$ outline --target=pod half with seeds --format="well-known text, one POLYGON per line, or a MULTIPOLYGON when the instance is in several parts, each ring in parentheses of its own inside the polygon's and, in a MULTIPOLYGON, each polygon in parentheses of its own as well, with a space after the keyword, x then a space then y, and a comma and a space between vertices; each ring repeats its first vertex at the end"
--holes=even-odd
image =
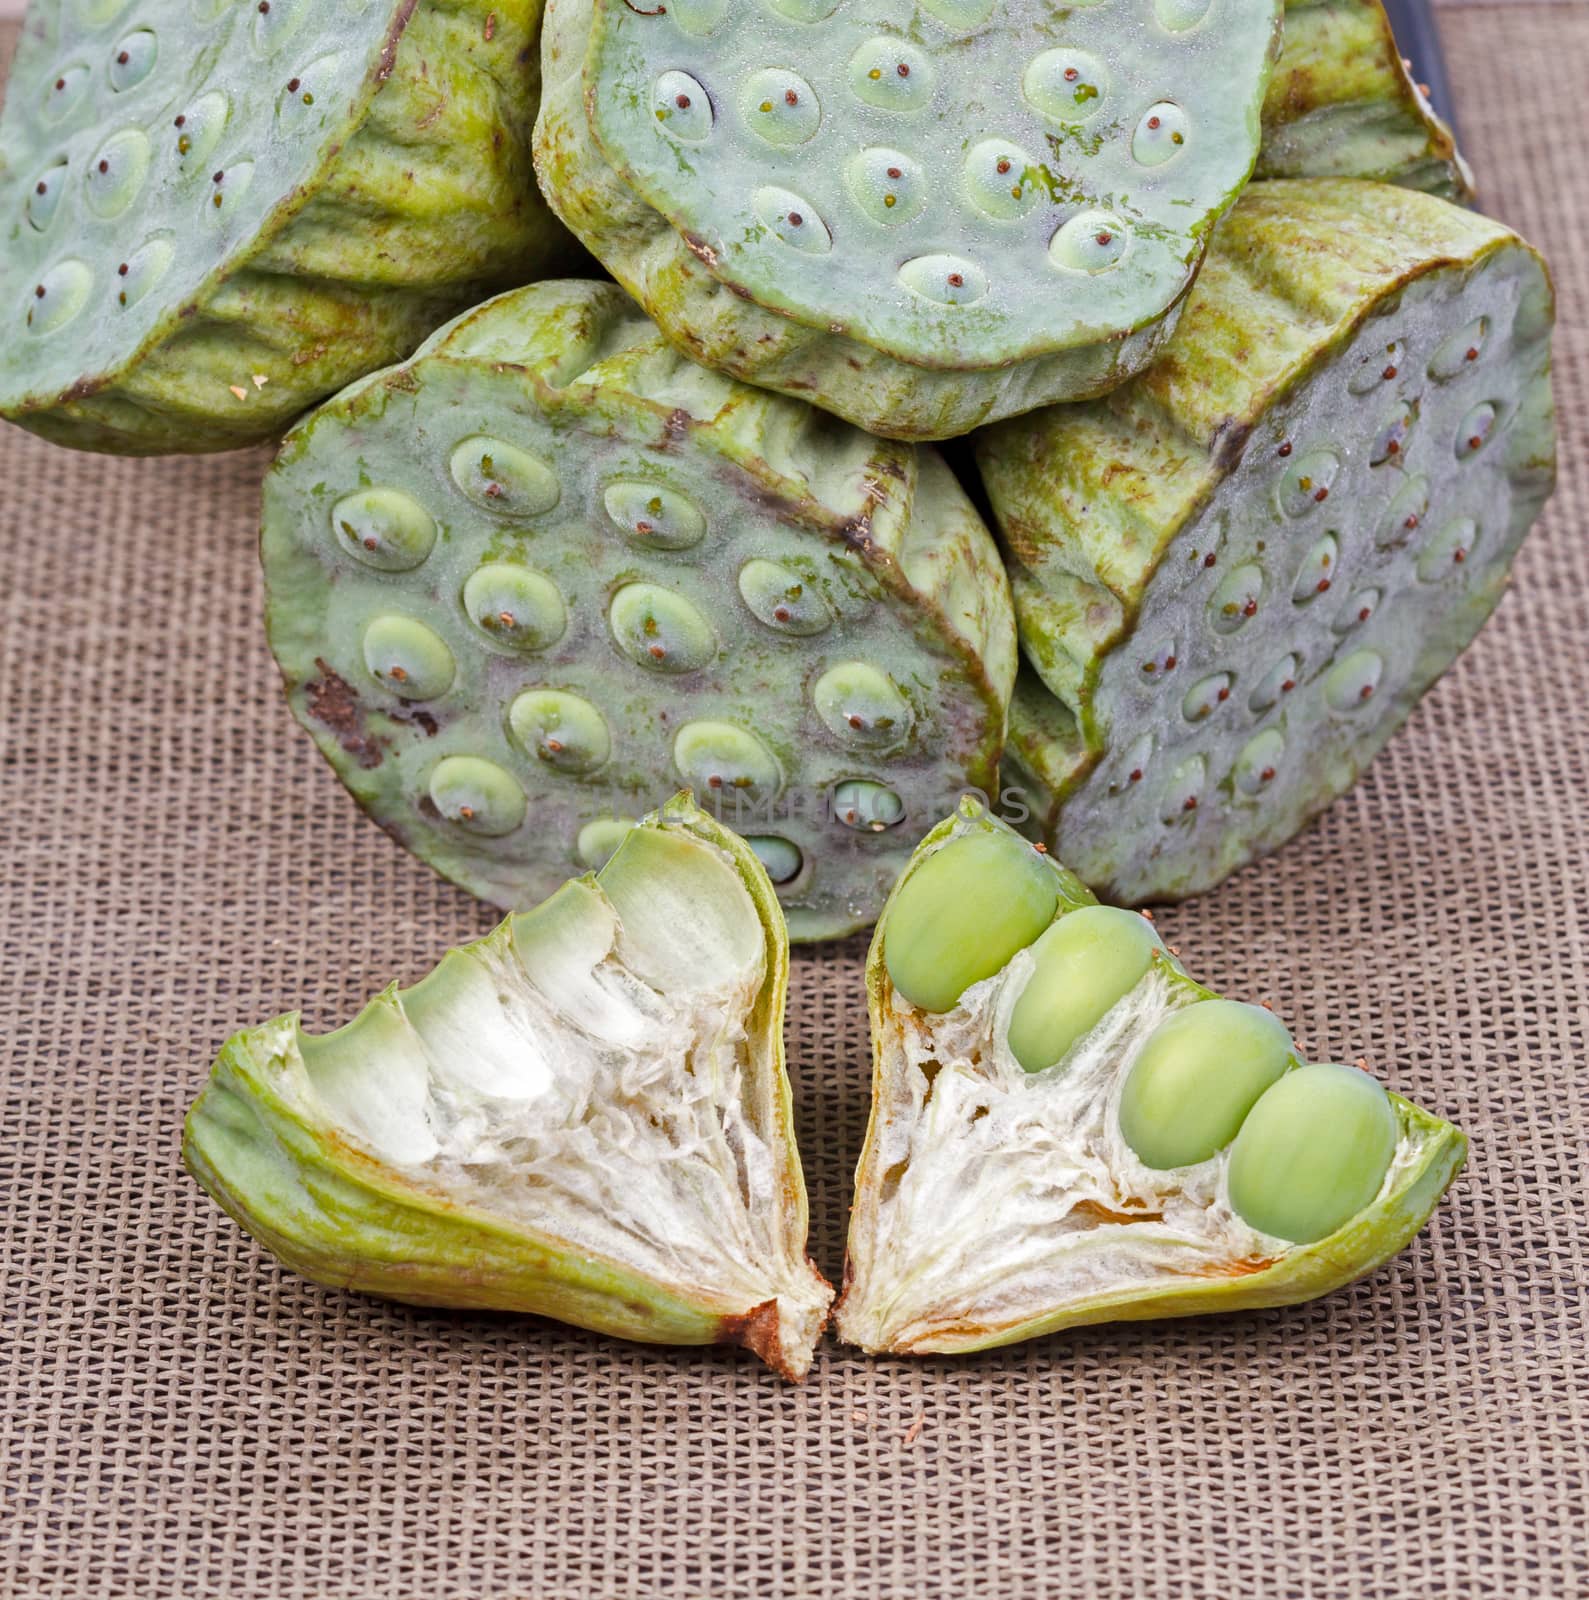
POLYGON ((440 322, 490 291, 542 276, 571 246, 535 190, 528 144, 539 97, 539 0, 360 0, 332 5, 306 0, 96 0, 32 5, 8 86, 0 160, 0 414, 68 446, 131 453, 225 449, 274 437, 313 402, 408 351, 440 322))
POLYGON ((1220 998, 1190 979, 1140 914, 1098 905, 1073 875, 978 807, 968 803, 930 833, 881 915, 867 968, 874 1056, 872 1116, 857 1174, 843 1295, 834 1315, 841 1337, 868 1350, 914 1354, 973 1351, 1084 1324, 1293 1304, 1327 1293, 1371 1271, 1411 1241, 1463 1164, 1467 1141, 1457 1129, 1390 1093, 1357 1067, 1303 1063, 1286 1026, 1267 1009, 1220 998), (975 903, 957 892, 965 870, 981 887, 975 903), (991 913, 1002 892, 1011 915, 991 913), (1031 913, 1044 900, 1047 924, 1031 913))
POLYGON ((1101 393, 1142 367, 1168 334, 1211 227, 1249 177, 1258 149, 1260 107, 1279 37, 1276 0, 1123 0, 1106 8, 1038 0, 924 0, 920 6, 867 7, 798 0, 674 0, 657 8, 597 0, 560 0, 549 9, 544 54, 547 94, 536 137, 537 173, 559 214, 687 354, 734 376, 808 399, 884 436, 938 439, 1050 402, 1101 393))
POLYGON ((229 1039, 186 1122, 186 1165, 217 1202, 287 1265, 318 1282, 415 1304, 528 1311, 622 1337, 667 1344, 743 1343, 789 1378, 806 1374, 832 1292, 806 1257, 807 1210, 781 1047, 788 955, 781 916, 763 868, 739 839, 680 797, 634 828, 600 875, 573 880, 538 908, 511 917, 483 941, 452 951, 416 986, 388 989, 343 1029, 313 1036, 291 1014, 229 1039))
POLYGON ((795 938, 832 936, 871 921, 926 823, 966 787, 992 788, 1015 665, 1014 617, 995 545, 947 468, 931 450, 876 440, 802 403, 753 390, 683 360, 613 285, 558 282, 507 294, 445 327, 406 364, 362 381, 293 431, 266 483, 263 538, 269 632, 295 711, 356 797, 385 829, 455 882, 500 905, 530 905, 570 872, 605 861, 632 820, 682 785, 750 840, 776 883, 795 938))
POLYGON ((1506 228, 1426 194, 1373 183, 1333 180, 1253 184, 1221 227, 1175 339, 1153 368, 1104 400, 1008 422, 978 437, 978 459, 1011 567, 1025 662, 1012 709, 1006 779, 1024 792, 1041 836, 1098 892, 1129 903, 1194 894, 1287 839, 1350 784, 1479 629, 1501 596, 1514 555, 1553 486, 1556 436, 1549 373, 1554 294, 1541 258, 1506 228))

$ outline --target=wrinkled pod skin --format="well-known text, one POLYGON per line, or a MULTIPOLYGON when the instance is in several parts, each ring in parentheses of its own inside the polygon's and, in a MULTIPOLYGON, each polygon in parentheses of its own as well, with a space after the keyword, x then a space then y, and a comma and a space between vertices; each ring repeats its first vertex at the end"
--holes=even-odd
POLYGON ((679 358, 615 285, 563 281, 504 295, 440 330, 409 362, 357 384, 294 429, 266 481, 262 539, 268 630, 293 710, 359 803, 397 840, 470 892, 508 908, 534 903, 571 872, 600 866, 632 820, 682 786, 751 841, 773 878, 795 939, 832 938, 871 921, 928 822, 966 788, 993 792, 1017 650, 1008 584, 990 535, 936 452, 874 439, 800 402, 749 389, 679 358))
POLYGON ((964 1353, 1086 1324, 1295 1304, 1327 1293, 1377 1268, 1417 1234, 1462 1165, 1467 1144, 1460 1131, 1385 1090, 1359 1069, 1303 1063, 1282 1023, 1264 1010, 1223 1000, 1188 978, 1142 916, 1099 906, 1074 875, 969 801, 928 835, 880 918, 866 970, 874 1052, 873 1111, 857 1173, 843 1294, 834 1315, 839 1336, 870 1351, 964 1353), (954 888, 957 851, 981 857, 980 916, 1005 893, 1016 915, 966 928, 954 888), (1047 930, 1033 928, 1034 869, 1047 875, 1054 908, 1047 930), (1020 946, 995 971, 969 952, 1020 946), (1068 922, 1086 933, 1056 945, 1068 922))
POLYGON ((547 209, 534 186, 529 143, 539 99, 540 0, 371 0, 355 5, 143 0, 117 6, 40 3, 31 5, 6 93, 0 178, 0 413, 61 445, 130 454, 224 450, 273 438, 315 401, 404 354, 446 318, 495 290, 545 276, 581 254, 547 209))
POLYGON ((1011 573, 1024 657, 1011 714, 1005 779, 1032 812, 1032 827, 1101 896, 1131 905, 1194 895, 1287 840, 1348 788, 1478 631, 1502 595, 1515 554, 1553 487, 1556 449, 1549 363, 1554 291, 1540 256, 1504 227, 1427 194, 1358 180, 1253 183, 1218 230, 1174 340, 1151 369, 1102 401, 1045 411, 978 434, 975 454, 1011 573))
POLYGON ((536 173, 557 213, 686 355, 732 376, 806 399, 882 436, 940 440, 1047 403, 1103 393, 1141 368, 1168 337, 1212 225, 1248 179, 1258 152, 1260 108, 1281 35, 1275 0, 1127 0, 1104 11, 1037 0, 931 0, 903 22, 864 7, 785 3, 737 7, 711 0, 649 8, 608 0, 553 0, 544 37, 545 98, 536 133, 536 173))
POLYGON ((666 1344, 742 1343, 790 1379, 807 1372, 832 1293, 805 1255, 807 1212, 781 1047, 788 957, 781 916, 766 875, 749 848, 681 797, 635 827, 603 873, 572 882, 538 909, 512 917, 482 942, 449 953, 431 975, 409 990, 390 989, 338 1032, 312 1037, 292 1014, 228 1039, 187 1119, 183 1149, 188 1169, 223 1208, 288 1267, 321 1284, 420 1305, 530 1312, 624 1338, 666 1344))

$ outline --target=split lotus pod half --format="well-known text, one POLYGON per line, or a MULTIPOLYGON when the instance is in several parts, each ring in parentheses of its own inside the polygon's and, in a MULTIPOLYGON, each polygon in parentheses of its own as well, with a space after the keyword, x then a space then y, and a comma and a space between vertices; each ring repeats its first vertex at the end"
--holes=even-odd
POLYGON ((548 9, 544 53, 546 96, 536 138, 537 173, 553 206, 678 347, 710 367, 811 401, 881 435, 939 440, 1038 405, 1102 393, 1145 364, 1168 334, 1214 223, 1246 182, 1258 152, 1261 103, 1279 41, 1277 0, 1120 0, 1106 7, 1035 0, 921 0, 921 4, 842 5, 836 0, 674 0, 656 8, 611 0, 556 0, 548 9))
POLYGON ((31 7, 8 86, 0 154, 0 413, 61 444, 132 454, 225 449, 274 437, 313 402, 408 351, 443 320, 491 292, 541 276, 573 246, 535 190, 529 144, 538 101, 540 0, 267 0, 41 0, 31 7))
POLYGON ((788 954, 781 916, 764 871, 744 844, 680 796, 633 830, 601 874, 571 881, 536 910, 512 916, 483 941, 450 952, 420 984, 386 991, 345 1028, 311 1036, 291 1014, 230 1038, 188 1117, 183 1151, 189 1169, 216 1201, 285 1264, 317 1282, 419 1305, 531 1312, 621 1337, 666 1344, 742 1343, 790 1378, 806 1374, 832 1292, 806 1257, 807 1201, 793 1134, 782 1041, 788 954))
POLYGON ((1281 844, 1347 788, 1476 633, 1501 597, 1515 553, 1554 484, 1555 430, 1549 374, 1554 292, 1541 257, 1504 227, 1425 193, 1357 180, 1254 183, 1220 228, 1175 339, 1152 369, 1105 399, 1009 422, 978 436, 978 461, 1009 559, 1026 666, 1012 706, 1007 781, 1023 791, 1038 833, 1097 892, 1123 903, 1176 898, 1206 889, 1243 863, 1281 844))
POLYGON ((1457 1129, 1391 1093, 1358 1068, 1302 1061, 1285 1025, 1267 1009, 1220 998, 1191 980, 1142 914, 1097 904, 1072 874, 982 810, 966 805, 929 834, 880 918, 867 969, 874 1054, 873 1112, 856 1180, 844 1291, 835 1315, 840 1336, 869 1350, 913 1354, 974 1351, 1085 1324, 1287 1305, 1321 1296, 1369 1272, 1410 1242, 1462 1165, 1467 1142, 1457 1129))

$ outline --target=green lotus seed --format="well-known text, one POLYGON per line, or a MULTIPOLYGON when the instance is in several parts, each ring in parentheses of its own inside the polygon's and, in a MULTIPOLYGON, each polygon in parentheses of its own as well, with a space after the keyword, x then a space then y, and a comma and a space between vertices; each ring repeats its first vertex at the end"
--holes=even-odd
POLYGON ((134 252, 118 269, 117 304, 124 308, 135 306, 159 283, 169 269, 175 256, 174 246, 169 239, 157 238, 151 240, 134 252))
POLYGON ((813 703, 823 723, 839 740, 852 747, 879 750, 897 746, 910 732, 913 718, 907 701, 889 676, 866 663, 850 661, 830 668, 818 680, 812 692, 813 703))
POLYGON ((230 118, 231 107, 228 97, 222 91, 214 90, 201 95, 174 117, 170 144, 179 170, 189 173, 206 169, 230 118))
POLYGON ((1132 1066, 1123 1089, 1119 1109, 1122 1136, 1141 1161, 1151 1169, 1172 1170, 1208 1161, 1235 1138, 1254 1104, 1285 1073, 1293 1058, 1293 1042, 1286 1027, 1265 1008, 1214 998, 1180 1010, 1155 1029, 1132 1066))
POLYGON ((1201 802, 1207 779, 1206 760, 1200 755, 1191 757, 1181 763, 1172 774, 1165 789, 1160 815, 1166 825, 1184 820, 1197 810, 1201 802))
POLYGON ((213 176, 209 205, 205 207, 205 213, 216 224, 229 219, 240 203, 251 184, 254 172, 254 162, 241 161, 213 176))
POLYGON ((714 115, 709 95, 697 79, 683 71, 669 70, 659 75, 654 84, 652 103, 657 122, 670 137, 684 143, 701 143, 709 137, 713 129, 714 115))
POLYGON ((772 883, 780 886, 790 883, 799 875, 803 867, 803 854, 795 844, 779 836, 749 836, 746 841, 758 858, 772 883))
POLYGON ((1232 1207, 1243 1220, 1260 1232, 1298 1244, 1313 1243, 1337 1231, 1376 1199, 1398 1144, 1398 1121, 1383 1088, 1364 1072, 1334 1064, 1310 1064, 1280 1078, 1254 1105, 1233 1142, 1227 1182, 1232 1207))
POLYGON ((1163 165, 1181 153, 1186 146, 1189 123, 1184 110, 1173 102, 1161 101, 1149 107, 1139 122, 1132 139, 1132 156, 1140 165, 1151 167, 1163 165))
POLYGON ((508 711, 508 727, 513 738, 522 749, 555 770, 572 775, 588 774, 605 764, 611 754, 611 734, 601 711, 589 700, 573 693, 550 689, 530 689, 516 696, 508 711))
POLYGON ((599 870, 614 855, 626 836, 636 825, 635 820, 618 818, 599 818, 583 826, 577 836, 576 851, 579 860, 590 869, 599 870))
POLYGON ((857 832, 881 833, 898 824, 905 816, 904 803, 894 791, 881 784, 868 780, 845 780, 834 787, 831 801, 833 818, 840 824, 857 832))
POLYGON ((861 210, 874 222, 897 225, 913 219, 925 209, 928 196, 927 182, 919 164, 904 153, 888 147, 869 147, 858 152, 847 164, 846 175, 850 193, 861 210))
POLYGON ((253 18, 253 36, 255 48, 262 54, 268 54, 279 48, 301 25, 308 10, 316 0, 264 0, 263 4, 256 0, 253 18))
POLYGON ((402 491, 388 488, 373 488, 355 492, 338 501, 331 513, 331 526, 342 547, 365 565, 387 572, 409 571, 421 565, 431 553, 437 534, 435 522, 418 502, 402 491))
POLYGON ((711 33, 727 15, 729 0, 669 0, 668 12, 674 23, 686 33, 696 37, 711 33))
POLYGON ((450 648, 434 630, 416 619, 388 613, 373 619, 364 632, 363 645, 364 662, 371 676, 401 699, 417 701, 431 700, 445 694, 455 680, 455 662, 450 648))
POLYGON ((478 629, 495 644, 515 652, 533 653, 547 648, 562 638, 567 628, 567 609, 562 595, 550 578, 534 569, 514 562, 490 562, 476 570, 466 581, 462 595, 464 610, 478 629))
POLYGON ((1295 689, 1302 668, 1301 658, 1292 652, 1284 656, 1262 676, 1249 698, 1249 708, 1255 713, 1261 714, 1272 708, 1282 697, 1295 689))
POLYGON ((1354 396, 1363 397, 1397 378, 1405 358, 1399 341, 1392 341, 1359 363, 1347 380, 1348 391, 1354 396))
POLYGON ((25 214, 31 227, 41 232, 48 228, 57 211, 68 174, 68 163, 62 159, 56 161, 42 171, 30 186, 25 204, 25 214))
POLYGON ((1241 629, 1258 611, 1264 588, 1264 574, 1262 568, 1253 563, 1243 563, 1230 571, 1221 581, 1209 603, 1208 610, 1210 625, 1221 635, 1230 635, 1241 629))
POLYGON ((1050 241, 1049 256, 1054 266, 1093 275, 1115 268, 1124 257, 1129 245, 1129 236, 1123 223, 1110 212, 1089 209, 1073 217, 1061 226, 1050 241))
POLYGON ((128 129, 114 135, 102 145, 89 163, 85 184, 88 206, 96 215, 107 218, 117 216, 127 209, 138 196, 147 176, 151 155, 149 140, 140 129, 128 129))
POLYGON ((1407 438, 1417 418, 1418 410, 1415 404, 1402 403, 1398 405, 1376 435, 1370 449, 1370 465, 1378 466, 1397 459, 1405 449, 1407 438))
POLYGON ((1468 561, 1479 532, 1476 522, 1470 518, 1457 518, 1445 525, 1420 554, 1417 569, 1418 578, 1425 583, 1437 582, 1458 570, 1468 561))
POLYGON ((779 14, 797 22, 812 23, 827 19, 838 7, 839 0, 765 0, 770 9, 779 14))
POLYGON ((849 84, 856 97, 867 105, 892 112, 914 112, 926 106, 932 98, 935 70, 930 57, 916 45, 897 37, 878 37, 865 42, 852 56, 848 71, 849 84))
POLYGON ((697 505, 682 493, 657 483, 638 480, 621 480, 608 485, 603 495, 604 507, 614 526, 628 539, 638 546, 668 550, 680 550, 693 547, 703 539, 707 530, 706 518, 697 505))
POLYGON ((1482 316, 1473 320, 1443 341, 1430 359, 1427 369, 1430 377, 1439 382, 1450 381, 1469 369, 1481 359, 1489 337, 1490 325, 1488 317, 1482 316))
POLYGON ((1384 669, 1383 659, 1376 651, 1364 649, 1354 652, 1333 666, 1325 682, 1325 699, 1332 710, 1343 713, 1358 709, 1373 697, 1384 669))
POLYGON ((553 509, 562 495, 557 475, 550 465, 526 451, 487 435, 475 435, 460 442, 450 456, 449 471, 462 493, 475 505, 505 516, 537 516, 553 509))
POLYGON ((789 190, 775 186, 763 186, 754 193, 752 204, 759 221, 782 242, 806 254, 823 255, 830 253, 832 248, 831 233, 811 202, 789 190))
POLYGON ((1310 450, 1295 459, 1282 476, 1277 492, 1277 500, 1280 510, 1289 517, 1303 516, 1328 499, 1329 492, 1340 470, 1340 458, 1331 450, 1319 448, 1310 450))
POLYGON ((1154 0, 1154 10, 1160 22, 1165 29, 1172 32, 1186 31, 1203 21, 1213 0, 1154 0))
MULTIPOLYGON (((920 7, 949 27, 960 29, 969 29, 983 25, 992 14, 995 0, 918 0, 920 7)), ((1094 0, 1075 0, 1080 4, 1091 4, 1094 0)))
POLYGON ((709 625, 691 602, 674 591, 650 583, 630 583, 614 594, 609 610, 609 621, 616 644, 633 662, 651 670, 673 674, 697 670, 713 660, 718 644, 709 625))
POLYGON ((899 887, 885 915, 883 956, 892 984, 908 1003, 924 1011, 940 1014, 953 1010, 967 988, 996 974, 1048 927, 1058 906, 1058 881, 1055 872, 1029 844, 1003 831, 979 830, 960 835, 921 861, 899 887))
POLYGON ((449 756, 440 761, 431 773, 428 788, 430 798, 441 817, 465 831, 487 837, 499 837, 514 831, 524 819, 527 805, 525 793, 511 774, 489 760, 467 756, 449 756))
POLYGON ((1247 742, 1238 756, 1233 771, 1234 782, 1239 792, 1250 797, 1261 794, 1276 777, 1285 751, 1285 738, 1279 729, 1271 728, 1260 732, 1247 742))
POLYGON ((806 143, 816 132, 821 120, 820 102, 810 84, 796 73, 780 68, 768 68, 755 73, 746 81, 741 96, 741 112, 747 127, 760 138, 777 147, 790 147, 806 143))
POLYGON ((1458 427, 1455 445, 1455 453, 1459 461, 1466 461, 1480 452, 1486 444, 1498 423, 1499 409, 1495 403, 1484 402, 1471 409, 1464 417, 1458 427))
POLYGON ((1292 598, 1294 605, 1307 605, 1332 588, 1339 561, 1339 541, 1334 533, 1326 533, 1317 540, 1304 557, 1293 586, 1292 598))
POLYGON ((1108 78, 1102 63, 1094 56, 1081 50, 1060 48, 1045 51, 1032 61, 1023 76, 1023 91, 1030 104, 1042 115, 1064 123, 1079 123, 1093 116, 1100 108, 1108 87, 1108 78))
POLYGON ((89 85, 90 71, 85 65, 77 64, 62 70, 51 79, 45 93, 42 113, 45 120, 52 123, 63 120, 73 111, 89 85))
POLYGON ((1421 475, 1409 479, 1400 486, 1381 515, 1376 527, 1375 542, 1382 549, 1391 549, 1406 543, 1418 532, 1428 512, 1429 500, 1429 480, 1421 475))
POLYGON ((1191 688, 1183 700, 1182 708, 1185 719, 1190 722, 1198 722, 1206 719, 1230 698, 1233 681, 1232 675, 1227 672, 1218 672, 1203 678, 1191 688))
POLYGON ((823 632, 832 624, 834 614, 816 587, 789 567, 761 558, 753 558, 742 567, 738 580, 739 591, 747 607, 758 620, 768 627, 792 636, 807 637, 823 632))
POLYGON ((1149 922, 1139 914, 1105 906, 1087 906, 1067 914, 1046 931, 1032 947, 1034 967, 1009 1017, 1008 1044, 1018 1064, 1029 1073, 1042 1071, 1062 1060, 1147 974, 1163 946, 1149 922))
POLYGON ((1332 626, 1335 633, 1345 634, 1370 620, 1378 606, 1381 598, 1381 591, 1376 588, 1367 588, 1353 595, 1337 616, 1332 626))
POLYGON ((989 285, 986 275, 979 267, 961 257, 944 254, 934 254, 916 258, 905 263, 899 270, 898 277, 902 285, 924 299, 946 306, 955 306, 975 303, 987 294, 989 285))
POLYGON ((676 734, 673 747, 674 764, 681 778, 698 794, 738 794, 748 799, 760 800, 776 795, 782 787, 782 774, 777 760, 757 736, 722 720, 700 720, 687 723, 676 734))
POLYGON ((983 140, 972 147, 965 160, 964 179, 967 196, 976 208, 994 220, 1012 220, 1028 214, 1044 196, 1043 188, 1036 175, 1037 162, 1012 141, 996 138, 983 140))
POLYGON ((45 273, 31 292, 26 315, 26 326, 31 333, 37 335, 53 332, 64 326, 77 316, 87 301, 93 280, 91 269, 80 260, 68 258, 55 264, 45 273))
POLYGON ((158 49, 156 35, 148 29, 140 29, 126 35, 113 49, 108 74, 109 86, 113 92, 122 92, 141 83, 153 69, 157 59, 158 49))

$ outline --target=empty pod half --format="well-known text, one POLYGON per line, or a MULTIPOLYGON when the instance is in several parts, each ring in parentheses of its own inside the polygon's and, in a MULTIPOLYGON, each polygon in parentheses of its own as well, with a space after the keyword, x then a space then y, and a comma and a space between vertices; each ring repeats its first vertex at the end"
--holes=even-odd
POLYGON ((791 1379, 805 1375, 832 1293, 806 1257, 807 1201, 794 1137, 781 1038, 788 967, 784 926, 764 872, 743 843, 680 797, 640 824, 598 876, 581 877, 477 943, 452 951, 417 985, 386 990, 344 1028, 314 1036, 291 1014, 229 1038, 185 1124, 185 1163, 215 1200, 284 1263, 320 1283, 420 1305, 528 1311, 623 1337, 664 1344, 743 1343, 791 1379))
POLYGON ((600 865, 635 818, 682 785, 750 840, 775 880, 795 938, 832 936, 871 921, 924 826, 964 787, 993 785, 1017 651, 1007 583, 992 538, 934 452, 875 439, 804 404, 743 386, 682 359, 614 285, 555 282, 508 294, 454 321, 405 364, 363 380, 291 433, 266 484, 263 538, 269 633, 295 711, 361 804, 397 839, 473 893, 508 907, 531 904, 572 871, 600 865))
POLYGON ((1278 41, 1277 0, 1125 0, 1079 5, 1042 0, 897 0, 859 5, 832 0, 677 0, 655 8, 608 0, 558 0, 548 8, 544 56, 547 91, 535 147, 541 184, 562 217, 679 346, 701 362, 762 386, 798 395, 885 436, 942 439, 1045 403, 1101 393, 1144 365, 1167 335, 1215 221, 1247 181, 1258 151, 1260 109, 1278 41))
POLYGON ((1011 566, 1025 662, 1012 711, 1007 778, 1024 791, 1038 830, 1084 880, 1109 898, 1132 902, 1194 894, 1286 839, 1346 789, 1475 634, 1500 599, 1515 553, 1553 486, 1556 436, 1549 375, 1554 293, 1541 257, 1504 227, 1429 195, 1373 183, 1332 180, 1253 184, 1220 229, 1175 339, 1154 368, 1104 400, 1005 423, 978 438, 978 459, 1011 566))
POLYGON ((1292 1304, 1320 1296, 1363 1275, 1403 1248, 1422 1226, 1462 1165, 1467 1142, 1458 1129, 1394 1095, 1357 1067, 1304 1062, 1285 1025, 1267 1009, 1221 998, 1191 980, 1142 914, 1097 904, 1072 874, 976 807, 965 806, 930 833, 880 918, 867 969, 874 1055, 873 1108, 856 1180, 843 1295, 834 1315, 840 1336, 869 1350, 916 1354, 984 1349, 1079 1325, 1292 1304))
POLYGON ((97 0, 42 0, 30 7, 0 123, 0 413, 61 444, 130 454, 223 449, 274 437, 313 402, 410 350, 440 322, 494 290, 540 277, 571 245, 536 192, 528 146, 538 102, 540 0, 97 0))

